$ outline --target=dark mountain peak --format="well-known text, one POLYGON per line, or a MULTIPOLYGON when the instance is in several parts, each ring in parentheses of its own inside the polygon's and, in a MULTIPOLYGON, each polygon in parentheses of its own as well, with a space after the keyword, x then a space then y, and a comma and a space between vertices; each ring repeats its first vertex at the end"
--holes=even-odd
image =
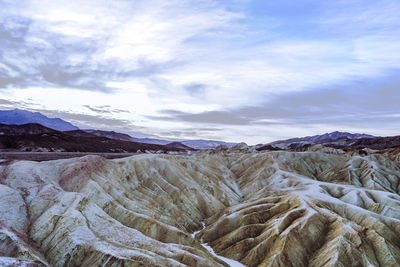
POLYGON ((285 140, 281 140, 270 143, 268 144, 273 145, 283 144, 287 145, 295 143, 302 143, 325 144, 330 143, 337 142, 341 140, 356 140, 366 138, 372 138, 376 137, 368 134, 351 133, 347 132, 334 131, 334 132, 327 133, 319 135, 309 136, 297 138, 293 138, 285 140))
POLYGON ((124 141, 131 141, 129 142, 136 141, 130 135, 113 131, 96 130, 92 129, 86 129, 84 131, 93 135, 99 136, 102 137, 106 137, 112 139, 124 141))
POLYGON ((25 110, 19 109, 15 109, 11 110, 0 110, 0 123, 6 124, 11 125, 9 124, 21 125, 31 123, 37 123, 52 129, 62 131, 77 130, 79 128, 59 118, 50 118, 44 115, 39 112, 33 112, 25 110))
POLYGON ((11 124, 13 125, 4 124, 1 124, 0 122, 0 134, 3 135, 18 135, 35 134, 52 133, 57 132, 57 131, 36 123, 31 123, 20 125, 11 124))
POLYGON ((59 131, 48 128, 38 124, 10 125, 0 124, 0 151, 25 151, 70 152, 93 152, 112 153, 158 151, 166 152, 170 151, 179 152, 183 152, 187 150, 183 148, 168 146, 140 143, 129 141, 116 140, 111 138, 95 135, 81 130, 63 131, 59 131))
POLYGON ((318 143, 326 140, 327 141, 333 141, 341 139, 354 139, 367 138, 371 138, 376 137, 371 135, 365 134, 354 133, 345 132, 335 131, 333 132, 320 135, 313 136, 306 138, 307 140, 312 141, 316 143, 318 143))

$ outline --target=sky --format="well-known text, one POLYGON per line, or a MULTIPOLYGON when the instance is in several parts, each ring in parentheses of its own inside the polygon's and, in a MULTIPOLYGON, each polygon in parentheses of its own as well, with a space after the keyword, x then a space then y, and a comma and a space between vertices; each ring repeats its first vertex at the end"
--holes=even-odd
POLYGON ((30 0, 0 0, 0 110, 17 108, 40 112, 50 117, 60 117, 82 128, 93 128, 125 132, 137 136, 153 136, 175 139, 212 139, 255 144, 293 137, 320 134, 337 130, 382 135, 400 135, 400 2, 396 0, 337 0, 333 1, 303 0, 290 1, 240 0, 223 1, 215 0, 194 1, 178 0, 95 0, 78 1, 30 0))

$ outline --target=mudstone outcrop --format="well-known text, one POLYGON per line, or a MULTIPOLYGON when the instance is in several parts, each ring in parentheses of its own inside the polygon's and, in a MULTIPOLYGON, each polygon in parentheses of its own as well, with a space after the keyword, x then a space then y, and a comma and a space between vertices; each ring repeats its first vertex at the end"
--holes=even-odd
POLYGON ((319 151, 297 152, 278 151, 262 152, 243 151, 245 147, 231 151, 223 150, 212 153, 204 152, 188 156, 178 155, 139 155, 128 158, 109 160, 96 156, 40 162, 25 161, 3 162, 0 168, 0 265, 11 266, 230 266, 220 255, 247 266, 400 266, 400 153, 396 152, 365 155, 319 151))

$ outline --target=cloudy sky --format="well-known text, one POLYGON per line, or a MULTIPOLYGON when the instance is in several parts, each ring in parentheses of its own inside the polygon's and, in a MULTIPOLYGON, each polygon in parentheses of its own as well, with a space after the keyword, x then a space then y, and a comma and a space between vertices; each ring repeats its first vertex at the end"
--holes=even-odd
POLYGON ((0 0, 0 109, 21 108, 68 120, 80 127, 109 129, 136 134, 154 135, 166 138, 203 138, 232 141, 245 141, 252 144, 290 137, 317 134, 336 130, 368 133, 379 135, 400 135, 400 2, 396 0, 340 0, 330 1, 308 0, 293 0, 267 1, 263 0, 199 1, 173 0, 92 0, 81 1, 27 0, 0 0))

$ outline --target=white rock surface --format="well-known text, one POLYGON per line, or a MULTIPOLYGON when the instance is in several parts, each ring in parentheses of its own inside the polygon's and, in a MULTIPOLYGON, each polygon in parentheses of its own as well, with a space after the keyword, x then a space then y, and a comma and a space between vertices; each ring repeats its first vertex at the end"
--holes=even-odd
POLYGON ((1 179, 0 190, 0 265, 15 261, 34 266, 231 266, 238 262, 246 266, 400 266, 400 154, 375 154, 365 157, 331 153, 331 151, 253 153, 243 148, 239 150, 226 150, 189 156, 144 154, 122 159, 110 160, 95 156, 44 162, 21 161, 0 166, 1 179))

